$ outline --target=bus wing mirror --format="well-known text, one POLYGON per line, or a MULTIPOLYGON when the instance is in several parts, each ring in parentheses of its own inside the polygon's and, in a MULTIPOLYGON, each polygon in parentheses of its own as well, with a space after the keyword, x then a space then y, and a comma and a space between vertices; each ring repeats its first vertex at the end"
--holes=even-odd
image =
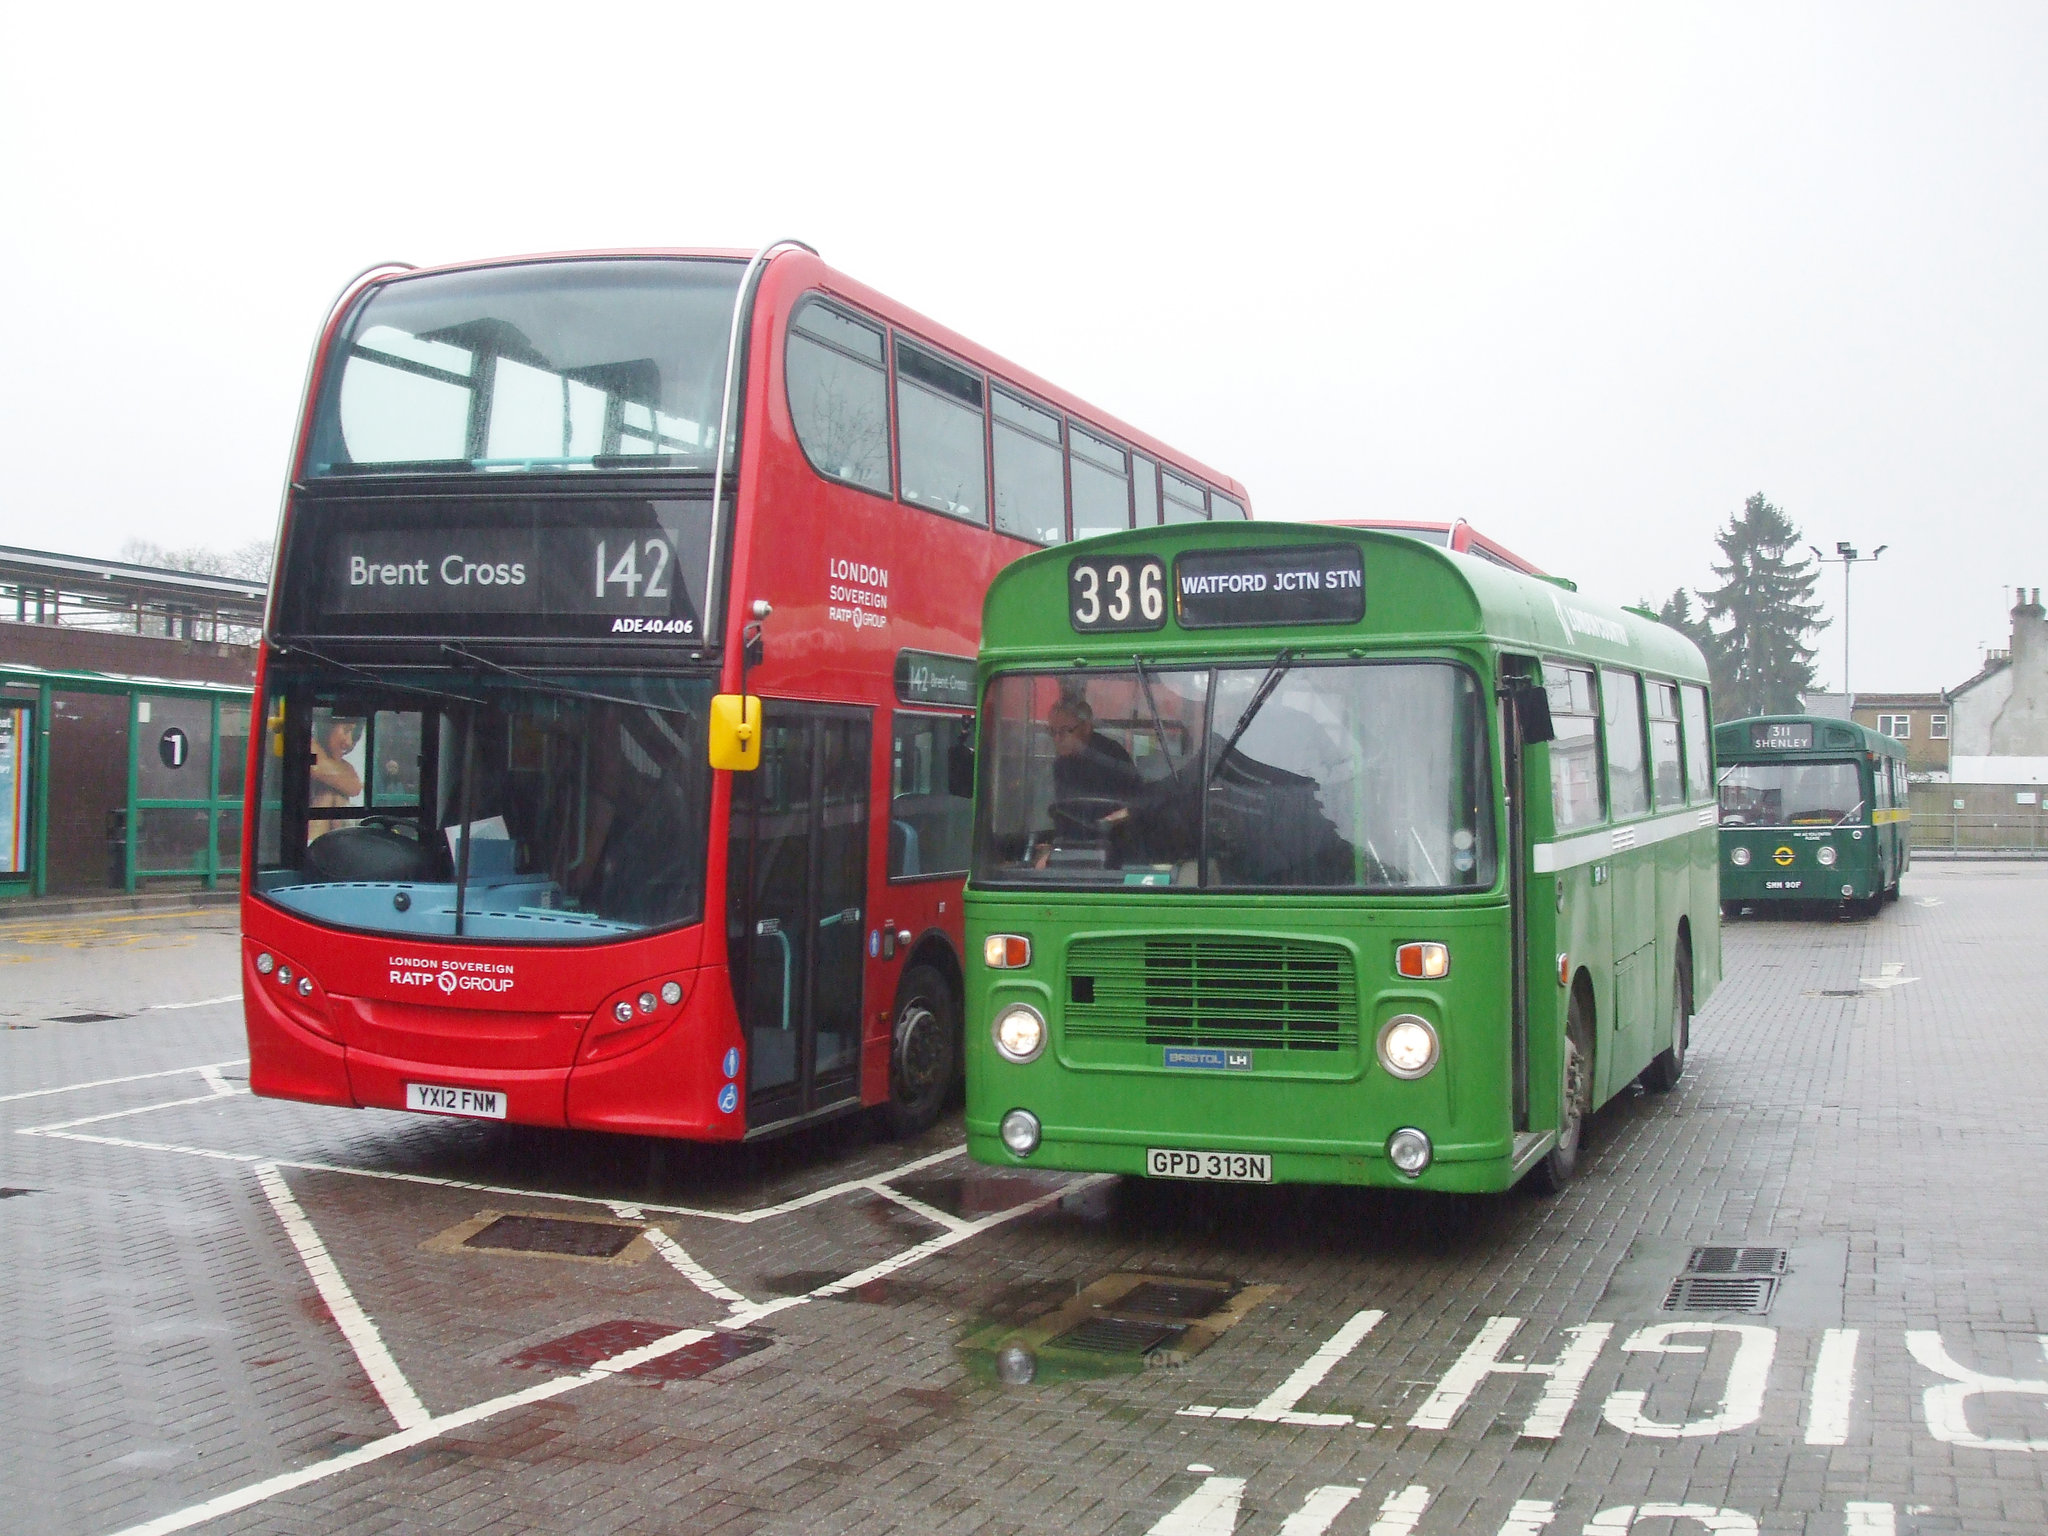
POLYGON ((708 743, 709 763, 712 768, 734 771, 752 771, 760 765, 762 706, 758 695, 721 694, 712 697, 708 722, 708 743))
POLYGON ((948 754, 948 793, 952 798, 971 799, 974 791, 975 765, 975 750, 971 740, 963 735, 955 741, 948 754))
POLYGON ((1540 684, 1524 682, 1515 685, 1511 695, 1521 738, 1525 746, 1551 742, 1556 734, 1551 715, 1547 690, 1540 684))

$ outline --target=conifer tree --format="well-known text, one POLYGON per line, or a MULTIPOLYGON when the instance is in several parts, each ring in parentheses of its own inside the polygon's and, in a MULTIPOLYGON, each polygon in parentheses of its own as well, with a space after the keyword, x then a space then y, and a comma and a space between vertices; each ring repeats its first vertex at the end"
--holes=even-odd
POLYGON ((1820 574, 1817 564, 1805 556, 1791 558, 1801 534, 1782 511, 1757 492, 1716 537, 1725 562, 1712 567, 1723 584, 1700 595, 1713 646, 1718 651, 1716 713, 1720 719, 1801 711, 1799 694, 1813 686, 1815 649, 1806 641, 1826 624, 1813 593, 1820 574))

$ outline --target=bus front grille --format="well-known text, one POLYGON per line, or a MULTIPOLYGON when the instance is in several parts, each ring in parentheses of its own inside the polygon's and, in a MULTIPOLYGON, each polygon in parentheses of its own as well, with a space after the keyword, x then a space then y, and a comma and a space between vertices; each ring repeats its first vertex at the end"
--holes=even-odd
POLYGON ((1079 939, 1069 948, 1064 1030, 1067 1039, 1228 1048, 1333 1051, 1356 1042, 1359 1025, 1357 984, 1352 956, 1343 945, 1302 939, 1207 934, 1079 939))

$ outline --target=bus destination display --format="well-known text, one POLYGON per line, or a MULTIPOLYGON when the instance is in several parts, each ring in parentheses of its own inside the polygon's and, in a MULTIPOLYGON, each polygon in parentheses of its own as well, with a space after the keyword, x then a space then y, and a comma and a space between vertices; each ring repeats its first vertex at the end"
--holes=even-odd
POLYGON ((309 632, 646 638, 701 645, 701 599, 708 535, 703 508, 683 502, 630 500, 568 505, 537 503, 468 503, 400 521, 384 511, 357 517, 326 508, 293 557, 309 564, 315 611, 298 621, 309 632))
POLYGON ((1277 625, 1357 623, 1364 617, 1365 597, 1361 549, 1351 545, 1331 545, 1184 551, 1175 561, 1173 589, 1178 623, 1189 629, 1277 625))
POLYGON ((1763 722, 1751 727, 1751 748, 1763 750, 1792 750, 1809 749, 1814 746, 1814 732, 1812 724, 1807 722, 1763 722))

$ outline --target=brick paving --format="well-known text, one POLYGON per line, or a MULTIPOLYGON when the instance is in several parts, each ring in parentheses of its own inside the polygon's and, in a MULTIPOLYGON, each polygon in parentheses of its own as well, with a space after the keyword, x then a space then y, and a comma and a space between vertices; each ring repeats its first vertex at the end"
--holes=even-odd
POLYGON ((2048 869, 1922 865, 1899 905, 1868 923, 1738 921, 1727 928, 1728 980, 1697 1024, 1687 1080, 1672 1097, 1627 1096, 1597 1117, 1581 1182, 1556 1201, 1059 1181, 978 1173, 956 1156, 957 1122, 904 1146, 852 1124, 741 1152, 252 1101, 240 1089, 238 1008, 196 1003, 234 990, 233 914, 103 914, 0 923, 0 1191, 0 1253, 3 1528, 38 1533, 113 1533, 248 1488, 255 1494, 191 1527, 211 1531, 962 1532, 1228 1532, 1265 1536, 1596 1530, 1704 1531, 1669 1510, 1693 1506, 1733 1532, 2048 1532, 2048 1231, 2041 1220, 2048 1048, 2033 938, 2048 917, 2048 869), (960 1345, 1050 1314, 1090 1282, 1123 1270, 1278 1287, 1187 1365, 1000 1382, 990 1355, 960 1345), (1792 1264, 1772 1311, 1736 1330, 1651 1337, 1664 1287, 1696 1244, 1784 1246, 1792 1264), (486 1210, 657 1221, 674 1250, 615 1265, 433 1245, 486 1210), (272 1162, 425 1414, 445 1416, 395 1442, 397 1423, 254 1173, 272 1162), (1520 1320, 1495 1363, 1548 1367, 1577 1344, 1591 1361, 1549 1432, 1532 1419, 1553 1376, 1484 1371, 1460 1399, 1446 1376, 1494 1317, 1520 1320), (1384 1315, 1280 1416, 1190 1417, 1188 1406, 1254 1411, 1364 1309, 1384 1315), (1841 1444, 1809 1443, 1830 1365, 1854 1359, 1841 1444), (577 1379, 595 1355, 643 1346, 669 1353, 617 1376, 577 1379))

